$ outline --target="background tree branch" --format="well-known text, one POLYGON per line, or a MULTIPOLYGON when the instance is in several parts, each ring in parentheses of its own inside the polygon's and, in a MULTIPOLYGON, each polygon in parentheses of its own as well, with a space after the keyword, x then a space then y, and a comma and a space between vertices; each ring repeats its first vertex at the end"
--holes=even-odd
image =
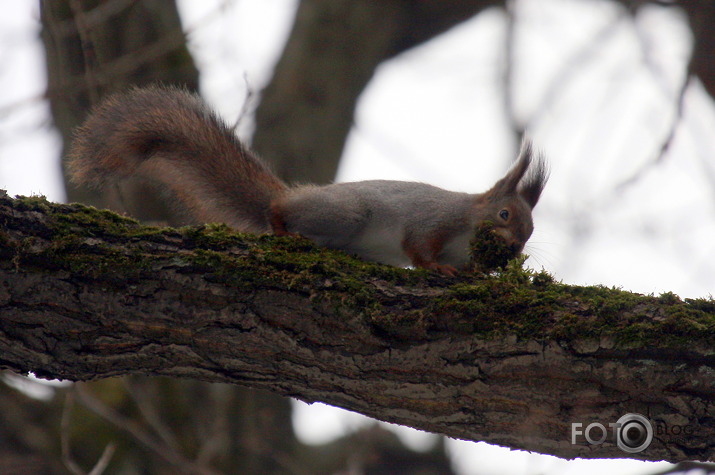
POLYGON ((266 159, 272 162, 279 175, 292 182, 328 183, 334 179, 345 142, 353 122, 358 98, 382 62, 408 49, 425 42, 488 8, 504 4, 498 0, 463 0, 448 2, 430 0, 417 2, 397 0, 378 2, 367 0, 302 0, 299 5, 292 31, 270 84, 262 93, 261 102, 256 112, 256 130, 252 144, 266 159))
MULTIPOLYGON (((40 3, 43 28, 42 39, 45 47, 48 81, 46 94, 52 110, 54 124, 63 138, 63 158, 71 141, 74 129, 82 123, 91 107, 106 94, 137 85, 157 83, 174 84, 194 91, 198 89, 199 73, 189 52, 177 7, 174 2, 151 0, 142 2, 123 0, 67 0, 40 3)), ((131 180, 102 192, 75 186, 66 175, 65 184, 68 201, 85 203, 130 213, 139 219, 150 221, 169 221, 172 225, 183 224, 183 216, 167 206, 157 189, 140 180, 131 180)))
POLYGON ((464 439, 482 441, 566 457, 625 457, 610 440, 602 445, 571 444, 571 422, 614 422, 626 412, 645 413, 658 427, 687 426, 693 429, 676 437, 657 433, 649 449, 632 457, 649 460, 709 460, 715 456, 715 353, 715 303, 711 300, 681 300, 669 293, 653 298, 614 289, 569 286, 553 282, 547 274, 530 274, 515 265, 495 277, 468 275, 452 279, 420 270, 406 270, 371 264, 294 239, 234 234, 222 226, 163 229, 144 226, 111 213, 77 205, 56 205, 37 198, 17 200, 0 198, 0 367, 48 378, 87 380, 129 374, 161 375, 240 384, 310 401, 321 401, 384 420, 464 439))

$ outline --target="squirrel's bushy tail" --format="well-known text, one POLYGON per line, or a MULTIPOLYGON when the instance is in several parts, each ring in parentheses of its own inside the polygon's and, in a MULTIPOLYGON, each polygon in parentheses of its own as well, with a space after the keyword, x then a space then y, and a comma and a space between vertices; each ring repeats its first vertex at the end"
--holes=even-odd
POLYGON ((68 158, 68 167, 74 182, 99 187, 121 178, 138 175, 156 180, 168 187, 196 218, 204 222, 225 222, 240 230, 266 233, 269 229, 267 218, 271 200, 285 191, 287 187, 266 165, 238 140, 233 131, 195 95, 174 87, 150 86, 110 96, 94 109, 82 127, 78 128, 68 158))

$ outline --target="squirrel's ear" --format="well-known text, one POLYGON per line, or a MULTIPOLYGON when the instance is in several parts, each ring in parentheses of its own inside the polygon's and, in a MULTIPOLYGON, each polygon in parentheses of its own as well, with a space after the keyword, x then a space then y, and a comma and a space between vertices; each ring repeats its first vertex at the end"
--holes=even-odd
POLYGON ((522 143, 520 152, 514 164, 502 180, 504 188, 504 191, 511 193, 515 192, 519 183, 528 169, 532 159, 533 148, 531 140, 525 139, 522 143))
POLYGON ((532 145, 530 140, 525 140, 522 144, 521 150, 515 162, 504 177, 495 183, 495 185, 487 192, 487 196, 493 198, 506 195, 514 195, 517 191, 517 187, 529 167, 532 155, 532 145))
POLYGON ((518 192, 529 205, 533 209, 537 203, 548 179, 549 171, 547 163, 543 155, 538 154, 535 160, 532 161, 527 175, 520 181, 518 188, 518 192))

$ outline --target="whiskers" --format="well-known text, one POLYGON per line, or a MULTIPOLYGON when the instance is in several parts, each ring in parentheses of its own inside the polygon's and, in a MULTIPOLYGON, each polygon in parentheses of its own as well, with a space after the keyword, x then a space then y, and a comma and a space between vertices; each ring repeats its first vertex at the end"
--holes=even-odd
POLYGON ((556 261, 559 259, 557 253, 551 250, 556 248, 559 245, 553 241, 545 240, 538 240, 540 233, 536 229, 535 232, 537 239, 530 239, 526 244, 523 253, 528 255, 529 257, 526 262, 527 264, 536 269, 544 269, 552 273, 557 266, 556 261))
POLYGON ((543 269, 548 270, 553 269, 553 254, 549 255, 548 251, 544 251, 531 246, 527 246, 524 251, 529 257, 525 263, 531 267, 543 269))

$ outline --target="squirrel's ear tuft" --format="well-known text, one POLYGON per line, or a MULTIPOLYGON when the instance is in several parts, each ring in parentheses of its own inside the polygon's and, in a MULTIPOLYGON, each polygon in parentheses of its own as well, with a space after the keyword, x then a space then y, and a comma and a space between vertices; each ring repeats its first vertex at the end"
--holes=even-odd
MULTIPOLYGON (((518 188, 518 192, 529 205, 533 209, 537 203, 548 179, 549 175, 549 168, 544 156, 539 153, 534 160, 531 161, 528 172, 519 183, 518 188)), ((529 142, 529 148, 531 149, 531 145, 529 142)))
POLYGON ((529 167, 532 157, 532 144, 530 140, 524 140, 519 155, 514 163, 505 176, 496 183, 486 194, 489 199, 494 199, 508 195, 514 195, 517 191, 519 184, 529 167))
POLYGON ((516 191, 517 187, 530 165, 532 158, 533 149, 531 140, 525 139, 522 143, 520 152, 514 164, 505 176, 500 182, 503 188, 503 192, 509 193, 513 193, 516 191))

